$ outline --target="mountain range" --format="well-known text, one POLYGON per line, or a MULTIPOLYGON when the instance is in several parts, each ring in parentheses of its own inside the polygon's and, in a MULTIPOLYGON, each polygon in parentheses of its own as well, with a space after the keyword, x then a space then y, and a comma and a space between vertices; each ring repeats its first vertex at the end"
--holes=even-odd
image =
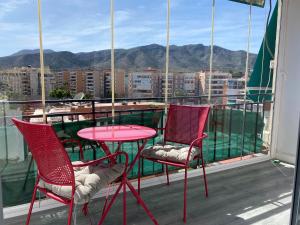
MULTIPOLYGON (((89 52, 74 53, 66 51, 55 51, 48 49, 45 52, 45 65, 54 70, 84 68, 110 68, 110 50, 104 50, 89 52)), ((165 68, 165 47, 157 44, 153 44, 127 49, 115 49, 115 59, 116 67, 120 69, 124 69, 128 71, 140 70, 149 67, 163 69, 165 68)), ((209 68, 210 46, 206 46, 201 44, 193 44, 189 45, 178 46, 174 45, 170 46, 170 71, 195 71, 204 70, 209 68)), ((246 52, 244 51, 233 51, 218 46, 214 46, 213 69, 230 70, 237 72, 245 70, 246 52)), ((0 69, 4 69, 31 65, 33 67, 39 67, 39 49, 33 50, 22 50, 9 56, 0 57, 0 69)), ((256 58, 256 54, 250 53, 249 55, 250 69, 253 65, 256 58)))

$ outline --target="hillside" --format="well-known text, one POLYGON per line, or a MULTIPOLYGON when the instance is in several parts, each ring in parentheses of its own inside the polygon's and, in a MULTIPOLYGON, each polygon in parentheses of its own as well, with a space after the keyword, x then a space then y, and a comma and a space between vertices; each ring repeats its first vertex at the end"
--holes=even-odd
MULTIPOLYGON (((115 49, 115 55, 116 67, 130 71, 142 69, 149 67, 164 69, 165 65, 165 47, 157 44, 150 44, 152 45, 143 46, 127 49, 115 49)), ((81 53, 75 53, 64 51, 56 52, 48 49, 45 53, 45 65, 50 66, 51 69, 69 69, 93 67, 102 68, 106 68, 110 67, 110 50, 105 50, 81 53)), ((196 71, 209 68, 210 47, 199 44, 196 45, 170 46, 170 70, 191 71, 196 71)), ((213 68, 217 69, 239 71, 244 71, 245 69, 246 51, 232 51, 215 45, 214 52, 213 68)), ((30 65, 34 67, 39 67, 39 54, 37 50, 22 50, 12 55, 4 57, 0 57, 0 68, 2 69, 14 67, 26 66, 30 65)), ((255 54, 250 54, 250 67, 254 64, 256 56, 255 54)))

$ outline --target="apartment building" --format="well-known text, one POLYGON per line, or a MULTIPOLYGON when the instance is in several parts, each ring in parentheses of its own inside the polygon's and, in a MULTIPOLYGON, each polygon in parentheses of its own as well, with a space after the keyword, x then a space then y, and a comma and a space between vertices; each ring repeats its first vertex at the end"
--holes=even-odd
MULTIPOLYGON (((199 78, 196 73, 195 73, 176 72, 178 73, 170 73, 168 76, 168 95, 169 97, 174 96, 194 96, 199 95, 199 78)), ((161 96, 165 96, 165 74, 163 73, 161 74, 160 75, 160 84, 161 82, 160 92, 161 96)))
MULTIPOLYGON (((2 87, 6 88, 2 88, 1 92, 5 93, 9 92, 21 97, 37 96, 39 95, 40 81, 39 77, 40 75, 39 69, 28 66, 29 67, 26 67, 14 68, 0 71, 0 83, 2 83, 2 87)), ((45 73, 50 74, 52 74, 51 73, 49 68, 45 68, 45 73)), ((49 80, 45 81, 45 85, 47 86, 49 81, 47 81, 49 80)), ((48 89, 49 91, 49 86, 48 89)))
POLYGON ((64 70, 66 71, 58 71, 54 72, 56 87, 58 88, 67 87, 65 88, 70 88, 69 85, 70 75, 70 71, 64 70))
MULTIPOLYGON (((90 95, 91 97, 102 98, 107 98, 111 97, 111 71, 108 69, 103 70, 91 69, 86 70, 60 71, 55 72, 55 77, 56 87, 65 87, 69 89, 71 94, 74 95, 80 92, 90 95)), ((125 97, 125 71, 121 70, 115 70, 115 91, 116 97, 125 97)))
POLYGON ((239 96, 230 96, 233 95, 243 95, 245 92, 245 79, 243 78, 230 78, 225 82, 224 89, 224 94, 229 96, 223 99, 225 100, 224 104, 235 103, 236 103, 237 99, 242 98, 239 96))
MULTIPOLYGON (((29 67, 14 68, 0 71, 0 81, 7 89, 7 90, 15 95, 24 97, 29 97, 33 98, 41 95, 41 78, 40 69, 29 67)), ((54 75, 47 66, 45 69, 45 88, 46 96, 55 88, 56 82, 54 75)), ((5 91, 6 90, 0 90, 5 91)))
MULTIPOLYGON (((219 71, 214 71, 212 72, 211 83, 211 94, 214 95, 223 95, 224 93, 224 85, 226 84, 227 80, 232 78, 232 77, 231 73, 219 71)), ((210 73, 209 71, 202 71, 204 72, 199 72, 198 74, 200 82, 199 85, 200 85, 200 89, 203 90, 203 94, 204 94, 208 95, 209 91, 209 87, 210 73)))
POLYGON ((181 76, 180 75, 182 81, 180 85, 182 85, 183 82, 183 89, 186 97, 187 96, 196 96, 200 94, 199 87, 199 78, 196 73, 182 73, 181 76))
POLYGON ((85 79, 85 91, 82 92, 84 92, 92 97, 96 98, 100 98, 103 97, 103 75, 99 70, 89 70, 83 72, 85 79))
POLYGON ((76 70, 72 71, 69 71, 69 79, 68 84, 71 95, 75 95, 80 92, 85 92, 86 86, 86 81, 84 72, 80 70, 76 70))
MULTIPOLYGON (((168 76, 168 97, 173 97, 175 93, 177 90, 175 86, 175 77, 177 76, 172 73, 169 73, 168 76)), ((160 73, 159 76, 160 86, 159 90, 160 92, 160 96, 165 96, 166 82, 166 78, 165 73, 160 73)))
MULTIPOLYGON (((48 96, 49 96, 51 91, 56 88, 56 80, 54 74, 50 72, 46 71, 45 72, 44 76, 45 88, 45 95, 48 96)), ((41 95, 41 85, 40 87, 41 81, 41 76, 39 72, 38 77, 38 95, 41 95)))
POLYGON ((155 97, 159 97, 160 93, 160 82, 159 84, 161 73, 157 70, 149 68, 141 72, 133 72, 129 74, 128 79, 128 94, 130 98, 140 98, 155 97))
MULTIPOLYGON (((115 97, 120 98, 125 97, 125 71, 123 70, 115 70, 115 97)), ((106 98, 111 97, 111 87, 112 89, 111 80, 111 70, 109 69, 105 70, 103 70, 103 96, 106 98)))
MULTIPOLYGON (((166 81, 165 73, 160 72, 156 70, 146 70, 143 72, 136 72, 129 74, 128 81, 128 89, 129 97, 165 97, 166 81)), ((179 96, 195 96, 200 94, 199 83, 199 77, 197 73, 179 72, 173 72, 168 74, 168 97, 179 96)))

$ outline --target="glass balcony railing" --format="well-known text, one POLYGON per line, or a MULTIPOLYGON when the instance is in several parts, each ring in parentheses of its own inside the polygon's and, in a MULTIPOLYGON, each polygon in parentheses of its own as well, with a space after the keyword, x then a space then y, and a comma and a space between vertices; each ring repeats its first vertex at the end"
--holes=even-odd
MULTIPOLYGON (((209 163, 257 153, 267 153, 268 147, 268 120, 271 101, 238 103, 230 104, 221 104, 226 99, 233 97, 237 98, 242 96, 220 96, 212 96, 212 102, 222 102, 212 105, 209 121, 206 130, 208 137, 204 142, 203 147, 205 161, 209 163)), ((11 206, 29 202, 31 197, 35 180, 36 168, 26 145, 21 135, 11 122, 11 117, 16 117, 33 122, 42 122, 41 101, 2 101, 0 105, 0 144, 1 148, 0 155, 0 166, 2 177, 3 198, 4 206, 11 206)), ((84 141, 77 136, 77 131, 85 127, 98 126, 112 124, 110 99, 100 100, 81 100, 47 101, 47 122, 52 124, 60 139, 71 138, 80 140, 84 147, 85 159, 99 158, 104 154, 96 143, 84 141)), ((164 122, 164 107, 163 98, 148 98, 136 99, 116 99, 116 112, 114 120, 114 124, 137 124, 155 128, 163 127, 164 122)), ((194 96, 190 97, 171 97, 168 103, 181 104, 207 104, 207 96, 194 96)), ((142 175, 144 176, 162 173, 163 169, 161 165, 145 160, 142 164, 142 175)), ((127 152, 132 159, 138 146, 134 143, 126 143, 122 145, 122 150, 127 152)), ((74 146, 70 145, 66 147, 72 161, 79 160, 79 150, 74 146)), ((163 139, 159 130, 157 137, 148 141, 148 147, 163 139)), ((137 174, 137 168, 133 168, 130 178, 135 178, 137 174)), ((193 162, 196 167, 197 162, 193 162)))

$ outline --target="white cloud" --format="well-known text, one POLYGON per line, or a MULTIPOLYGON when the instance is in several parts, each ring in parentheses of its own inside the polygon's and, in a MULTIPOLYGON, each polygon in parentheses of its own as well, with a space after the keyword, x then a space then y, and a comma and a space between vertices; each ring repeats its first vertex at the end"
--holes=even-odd
POLYGON ((30 1, 28 0, 1 0, 0 3, 0 17, 2 17, 7 14, 13 11, 19 7, 24 4, 26 4, 30 1))

